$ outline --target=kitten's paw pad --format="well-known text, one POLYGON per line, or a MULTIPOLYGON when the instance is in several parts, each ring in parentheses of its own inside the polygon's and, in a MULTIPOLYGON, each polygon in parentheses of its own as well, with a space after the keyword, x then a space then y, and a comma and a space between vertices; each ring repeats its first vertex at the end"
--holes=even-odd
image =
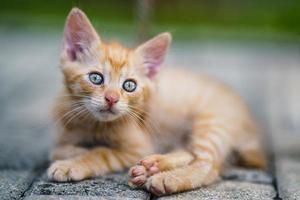
POLYGON ((129 186, 133 187, 133 188, 137 187, 141 187, 142 186, 146 183, 147 179, 147 177, 142 175, 142 176, 135 177, 130 180, 129 182, 129 186))
POLYGON ((140 165, 136 165, 136 166, 131 167, 129 171, 129 175, 132 177, 140 176, 141 175, 145 175, 146 173, 146 169, 145 167, 140 165))
POLYGON ((129 185, 132 187, 136 187, 144 185, 147 179, 147 172, 145 167, 141 165, 138 165, 131 167, 129 171, 129 175, 131 178, 129 182, 129 185))
POLYGON ((165 157, 164 155, 156 154, 154 155, 152 155, 148 156, 140 161, 139 164, 145 167, 149 174, 149 175, 153 175, 160 172, 163 167, 164 164, 163 161, 165 157))
POLYGON ((83 179, 86 178, 84 174, 84 172, 85 170, 79 165, 71 161, 66 160, 64 161, 57 161, 52 164, 49 168, 47 172, 49 179, 60 182, 73 181, 78 181, 83 179))
POLYGON ((145 185, 147 190, 153 194, 157 195, 155 196, 160 196, 177 192, 178 180, 167 173, 161 173, 150 177, 145 185))
POLYGON ((158 154, 156 155, 152 155, 147 157, 143 159, 136 165, 132 167, 129 171, 129 175, 131 178, 129 182, 129 185, 133 187, 139 187, 144 185, 149 177, 160 172, 160 166, 163 156, 158 154))

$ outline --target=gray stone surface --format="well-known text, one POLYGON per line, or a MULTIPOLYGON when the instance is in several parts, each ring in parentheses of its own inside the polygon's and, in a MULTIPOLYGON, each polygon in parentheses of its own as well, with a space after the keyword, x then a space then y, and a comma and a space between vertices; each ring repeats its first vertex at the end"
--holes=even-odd
POLYGON ((1 170, 0 173, 0 199, 3 200, 12 200, 19 199, 24 193, 30 185, 34 177, 32 173, 28 171, 24 171, 6 170, 1 170))
POLYGON ((260 170, 251 169, 235 168, 230 168, 232 169, 228 169, 223 175, 223 178, 227 180, 231 180, 249 182, 256 183, 267 184, 271 185, 273 180, 271 174, 265 172, 260 170))
MULTIPOLYGON (((149 199, 150 195, 144 191, 140 190, 133 190, 128 187, 127 182, 127 178, 125 174, 114 174, 99 178, 75 183, 56 183, 48 181, 45 174, 34 182, 30 190, 26 195, 28 200, 36 198, 42 200, 47 198, 56 199, 64 199, 68 200, 79 196, 85 199, 97 199, 96 196, 101 198, 99 199, 149 199)), ((262 171, 237 168, 227 170, 223 177, 226 180, 219 183, 211 188, 202 188, 195 191, 185 193, 173 196, 172 197, 188 199, 194 198, 194 196, 198 196, 202 198, 212 198, 208 194, 216 195, 216 199, 220 199, 224 194, 228 200, 243 196, 248 197, 244 199, 257 199, 266 197, 267 199, 273 195, 275 195, 272 184, 272 177, 268 174, 262 171), (254 193, 249 194, 249 189, 253 186, 254 193), (242 183, 246 183, 248 184, 240 185, 242 183)))
POLYGON ((296 200, 300 199, 300 159, 293 158, 289 157, 279 158, 276 162, 276 176, 279 195, 283 200, 296 200))
MULTIPOLYGON (((36 196, 38 195, 34 195, 32 196, 28 196, 23 200, 138 200, 142 199, 140 198, 117 197, 113 196, 109 197, 89 196, 84 196, 70 195, 66 196, 62 195, 42 195, 36 196)), ((148 199, 147 197, 147 200, 150 199, 150 195, 148 199)))
POLYGON ((70 195, 66 196, 62 195, 31 195, 33 196, 28 196, 23 199, 26 200, 102 200, 103 198, 95 196, 82 196, 70 195))
POLYGON ((222 181, 210 186, 201 188, 196 190, 177 194, 159 198, 159 200, 178 200, 182 199, 191 200, 237 200, 235 199, 244 200, 272 200, 276 196, 276 192, 271 185, 259 184, 245 182, 233 181, 222 181))
POLYGON ((127 183, 128 180, 126 175, 122 174, 114 174, 101 177, 90 180, 87 180, 79 182, 67 183, 59 183, 51 182, 47 180, 46 175, 44 175, 39 179, 32 184, 31 190, 27 194, 27 196, 34 195, 60 195, 64 196, 68 195, 89 196, 98 196, 104 199, 115 199, 119 198, 138 199, 147 199, 151 196, 143 190, 133 189, 130 188, 127 183))

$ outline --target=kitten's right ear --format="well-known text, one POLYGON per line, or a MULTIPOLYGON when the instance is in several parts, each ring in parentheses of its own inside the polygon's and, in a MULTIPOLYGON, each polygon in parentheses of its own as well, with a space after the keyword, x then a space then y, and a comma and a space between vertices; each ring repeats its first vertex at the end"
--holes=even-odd
POLYGON ((64 32, 64 36, 63 49, 66 55, 68 60, 73 61, 84 61, 88 59, 93 59, 96 55, 96 50, 97 46, 101 43, 100 39, 97 33, 87 17, 84 12, 77 8, 73 8, 69 14, 66 23, 64 32))

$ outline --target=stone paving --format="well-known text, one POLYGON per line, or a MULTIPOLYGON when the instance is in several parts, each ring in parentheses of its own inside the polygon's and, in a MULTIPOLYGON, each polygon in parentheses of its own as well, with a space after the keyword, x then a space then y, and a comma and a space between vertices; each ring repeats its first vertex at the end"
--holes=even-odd
MULTIPOLYGON (((299 132, 300 120, 299 46, 288 43, 276 43, 266 42, 254 43, 250 42, 230 43, 198 40, 194 42, 175 41, 167 62, 168 65, 182 65, 196 71, 208 72, 234 87, 247 101, 261 125, 268 146, 274 148, 270 153, 270 170, 266 172, 248 169, 231 169, 225 173, 220 181, 214 185, 183 193, 157 198, 142 190, 133 190, 128 187, 126 173, 113 174, 76 183, 59 183, 49 182, 44 174, 48 164, 48 151, 52 144, 52 129, 50 123, 49 111, 54 97, 61 83, 61 77, 58 66, 58 61, 60 42, 60 33, 41 33, 26 31, 15 33, 0 29, 0 128, 0 200, 20 199, 31 200, 37 199, 42 200, 50 199, 57 200, 139 199, 205 199, 225 200, 242 199, 246 200, 255 199, 300 199, 300 136, 299 132)), ((126 38, 127 43, 133 40, 126 38)))

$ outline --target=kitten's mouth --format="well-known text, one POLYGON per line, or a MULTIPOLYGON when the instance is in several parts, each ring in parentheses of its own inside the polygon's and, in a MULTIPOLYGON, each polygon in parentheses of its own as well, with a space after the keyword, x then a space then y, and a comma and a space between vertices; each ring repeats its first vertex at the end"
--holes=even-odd
POLYGON ((113 108, 109 108, 105 109, 100 109, 99 112, 103 113, 116 114, 116 112, 111 109, 113 108))

